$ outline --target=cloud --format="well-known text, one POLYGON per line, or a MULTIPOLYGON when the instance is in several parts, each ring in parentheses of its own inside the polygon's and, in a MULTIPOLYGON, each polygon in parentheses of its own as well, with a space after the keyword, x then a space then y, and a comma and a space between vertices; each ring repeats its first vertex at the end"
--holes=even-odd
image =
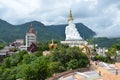
POLYGON ((118 0, 59 0, 61 1, 57 0, 1 0, 0 3, 0 18, 9 22, 13 24, 21 24, 30 21, 36 20, 41 22, 47 25, 56 24, 66 24, 69 13, 69 9, 72 8, 72 9, 74 20, 75 23, 80 22, 84 24, 93 30, 97 33, 97 37, 99 36, 116 37, 120 37, 120 33, 119 35, 120 29, 120 1, 118 0))

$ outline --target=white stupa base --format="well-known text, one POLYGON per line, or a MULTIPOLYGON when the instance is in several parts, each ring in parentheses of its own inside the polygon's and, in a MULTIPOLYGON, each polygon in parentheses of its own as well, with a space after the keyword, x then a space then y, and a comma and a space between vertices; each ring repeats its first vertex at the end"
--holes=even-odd
POLYGON ((66 41, 61 41, 61 44, 67 44, 71 47, 75 47, 74 46, 78 47, 83 46, 88 44, 88 42, 83 40, 64 40, 66 41))

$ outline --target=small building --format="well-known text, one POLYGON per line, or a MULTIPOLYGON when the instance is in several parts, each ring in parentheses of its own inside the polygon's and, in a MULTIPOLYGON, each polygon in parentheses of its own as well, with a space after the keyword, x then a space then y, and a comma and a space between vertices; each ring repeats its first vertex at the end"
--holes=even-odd
POLYGON ((19 50, 27 50, 27 47, 23 45, 22 44, 19 48, 19 50))
POLYGON ((43 55, 46 56, 51 54, 51 52, 49 51, 43 51, 43 55))
POLYGON ((24 43, 24 39, 16 39, 16 41, 15 42, 20 44, 21 45, 25 44, 24 43))
POLYGON ((104 48, 100 48, 100 46, 97 50, 96 48, 97 53, 102 56, 106 56, 106 54, 104 53, 108 52, 108 49, 104 48))
POLYGON ((0 50, 0 62, 2 62, 5 56, 9 54, 7 54, 9 51, 9 47, 8 46, 4 47, 4 48, 0 50))
POLYGON ((26 34, 25 39, 26 45, 24 45, 24 39, 16 39, 16 41, 14 41, 14 42, 10 44, 10 49, 11 47, 10 51, 13 51, 14 48, 17 48, 19 50, 27 50, 31 52, 34 52, 38 50, 37 43, 37 37, 33 27, 32 28, 32 23, 29 30, 26 34))
POLYGON ((37 51, 38 49, 37 45, 34 43, 33 42, 30 46, 30 47, 27 48, 28 51, 32 53, 37 51))

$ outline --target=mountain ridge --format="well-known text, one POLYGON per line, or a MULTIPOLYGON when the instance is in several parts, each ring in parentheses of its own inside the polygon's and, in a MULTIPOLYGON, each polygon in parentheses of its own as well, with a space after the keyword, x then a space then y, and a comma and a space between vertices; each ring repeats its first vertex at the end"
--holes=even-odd
MULTIPOLYGON (((38 21, 34 21, 36 20, 28 22, 22 24, 16 25, 11 24, 6 21, 0 19, 0 30, 1 34, 0 35, 0 39, 1 39, 7 42, 11 42, 15 40, 15 39, 19 39, 20 38, 25 39, 26 32, 28 32, 31 24, 32 24, 32 25, 34 29, 38 34, 37 34, 39 42, 40 41, 44 41, 51 40, 53 38, 57 40, 64 40, 65 38, 65 28, 67 24, 55 25, 47 25, 47 26, 42 23, 38 21)), ((87 39, 93 37, 95 34, 96 36, 96 33, 83 24, 81 23, 75 23, 79 32, 83 38, 87 39)))

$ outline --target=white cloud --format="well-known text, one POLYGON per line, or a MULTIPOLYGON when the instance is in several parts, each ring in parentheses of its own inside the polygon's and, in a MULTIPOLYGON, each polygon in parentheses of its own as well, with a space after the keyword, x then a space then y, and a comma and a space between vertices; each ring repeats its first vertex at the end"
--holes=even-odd
POLYGON ((13 24, 19 24, 24 23, 30 21, 36 20, 42 22, 47 25, 56 24, 66 24, 67 22, 67 18, 69 13, 69 9, 72 8, 74 20, 75 23, 79 22, 83 23, 90 28, 98 33, 97 37, 98 36, 102 36, 115 37, 120 37, 120 33, 119 35, 120 29, 120 1, 118 0, 0 0, 0 18, 9 22, 13 24))

